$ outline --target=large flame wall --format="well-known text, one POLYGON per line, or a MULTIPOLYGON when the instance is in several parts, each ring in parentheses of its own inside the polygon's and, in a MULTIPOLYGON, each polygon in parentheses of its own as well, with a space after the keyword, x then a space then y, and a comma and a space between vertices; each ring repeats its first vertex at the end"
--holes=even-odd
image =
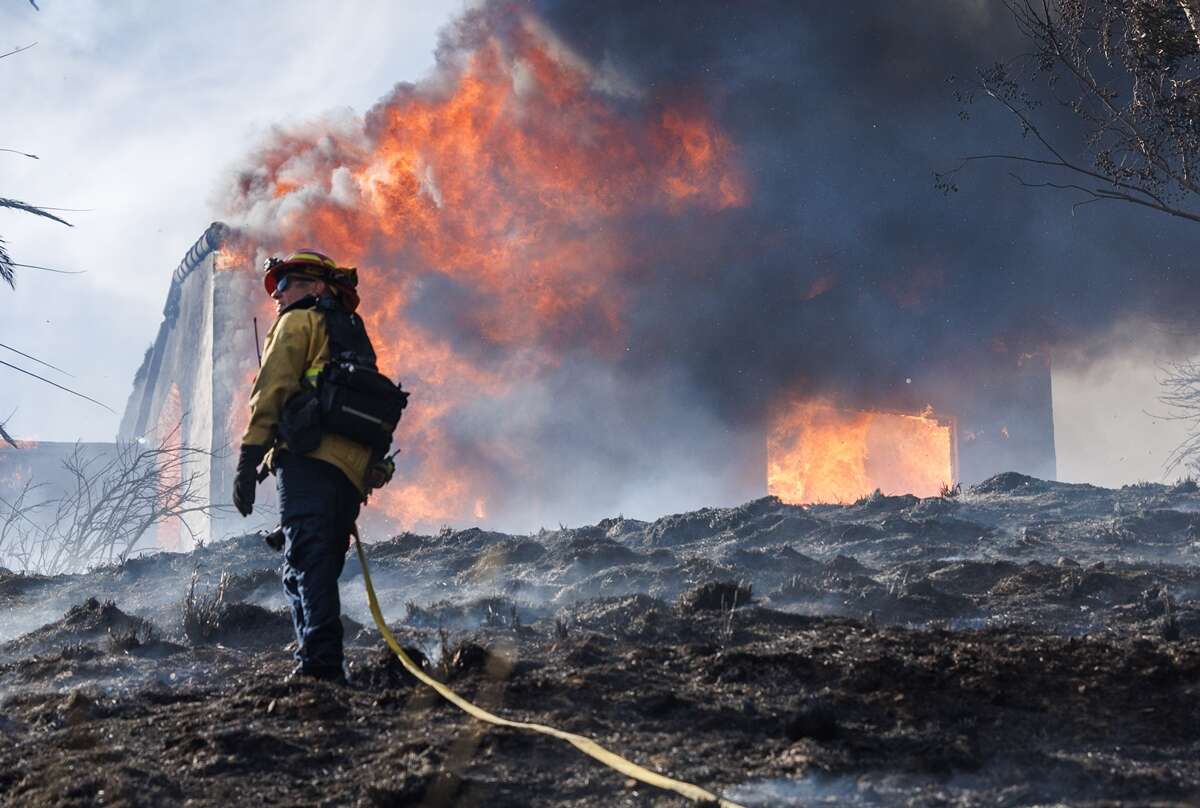
POLYGON ((697 102, 649 102, 604 85, 609 79, 573 56, 529 15, 521 12, 501 31, 482 28, 435 85, 400 87, 363 121, 278 137, 238 179, 228 210, 245 237, 225 257, 254 267, 266 253, 310 244, 360 269, 364 314, 384 371, 402 378, 414 397, 404 422, 400 474, 372 503, 409 527, 484 518, 511 496, 533 493, 518 481, 531 478, 545 450, 515 437, 523 408, 567 362, 618 362, 626 352, 627 278, 651 273, 685 246, 680 233, 633 241, 630 229, 693 212, 718 213, 745 205, 746 195, 732 145, 697 102))

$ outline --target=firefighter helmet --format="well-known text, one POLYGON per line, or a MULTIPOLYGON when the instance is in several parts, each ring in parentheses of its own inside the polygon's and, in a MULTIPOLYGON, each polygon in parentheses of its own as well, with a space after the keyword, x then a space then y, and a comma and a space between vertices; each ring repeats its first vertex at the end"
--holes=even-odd
POLYGON ((264 265, 265 274, 264 285, 268 296, 273 294, 281 277, 294 273, 317 280, 323 280, 332 282, 334 273, 339 269, 333 259, 315 250, 301 249, 282 259, 275 257, 268 258, 264 265))

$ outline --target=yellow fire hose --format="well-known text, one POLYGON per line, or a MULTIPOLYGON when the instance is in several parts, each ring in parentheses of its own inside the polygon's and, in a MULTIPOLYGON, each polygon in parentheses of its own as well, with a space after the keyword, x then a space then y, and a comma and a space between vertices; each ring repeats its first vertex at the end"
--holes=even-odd
POLYGON ((355 532, 355 546, 361 566, 371 613, 375 623, 389 646, 408 672, 469 715, 490 724, 548 735, 568 742, 587 755, 628 777, 659 788, 670 791, 697 802, 715 804, 723 808, 745 808, 739 804, 722 798, 698 786, 661 775, 636 764, 608 750, 586 737, 541 724, 506 719, 489 712, 464 699, 444 684, 426 674, 404 651, 384 621, 372 582, 362 544, 355 532))

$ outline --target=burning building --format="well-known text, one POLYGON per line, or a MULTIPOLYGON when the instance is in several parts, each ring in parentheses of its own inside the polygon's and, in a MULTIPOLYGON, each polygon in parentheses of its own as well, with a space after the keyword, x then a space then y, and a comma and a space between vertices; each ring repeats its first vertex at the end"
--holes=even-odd
MULTIPOLYGON (((761 421, 720 445, 724 460, 705 471, 715 497, 732 502, 771 493, 793 503, 848 502, 878 489, 890 494, 936 495, 944 486, 974 482, 1001 471, 1014 470, 1051 480, 1056 475, 1049 363, 1041 356, 1021 356, 1005 365, 992 359, 988 379, 914 379, 876 399, 833 399, 796 393, 772 403, 761 421), (909 393, 916 382, 924 398, 909 393)), ((139 368, 121 424, 120 441, 160 442, 177 436, 181 443, 206 450, 204 475, 212 503, 226 503, 232 486, 233 458, 246 417, 246 396, 256 368, 256 347, 274 317, 253 266, 230 227, 215 222, 204 232, 173 273, 158 335, 139 368)), ((430 528, 433 522, 489 521, 489 499, 506 485, 510 495, 546 500, 552 495, 532 481, 491 481, 485 468, 463 468, 455 490, 464 498, 441 512, 409 512, 385 498, 375 516, 392 516, 391 526, 430 528)), ((194 530, 219 536, 247 526, 227 508, 217 508, 210 517, 192 516, 194 530)), ((655 447, 647 444, 645 457, 633 464, 631 474, 670 476, 672 460, 654 466, 655 447)), ((408 487, 439 484, 419 460, 407 463, 408 487)), ((258 507, 265 521, 271 518, 272 493, 264 490, 258 507)), ((417 385, 416 408, 430 395, 428 383, 417 385)), ((515 443, 529 438, 519 433, 488 438, 515 443)), ((363 311, 370 321, 389 314, 373 310, 369 299, 363 311)), ((416 501, 429 505, 446 492, 432 491, 416 501)), ((501 514, 514 512, 492 498, 490 504, 501 514)), ((469 406, 456 417, 472 418, 469 406)), ((639 414, 629 413, 625 421, 635 422, 639 414)), ((169 535, 159 543, 172 546, 169 535)), ((388 334, 387 323, 376 330, 388 334)))
MULTIPOLYGON (((928 493, 1007 469, 1052 479, 1055 465, 1049 362, 1050 345, 1087 330, 1064 318, 1049 328, 1029 289, 982 265, 972 251, 997 261, 1009 252, 1013 232, 976 231, 965 248, 950 212, 913 210, 858 182, 868 157, 894 173, 897 163, 886 146, 840 155, 844 141, 795 120, 776 130, 767 112, 801 104, 792 83, 725 48, 733 39, 718 36, 704 53, 723 55, 723 71, 709 72, 668 20, 652 18, 673 54, 664 64, 648 57, 655 47, 631 47, 622 19, 644 16, 636 4, 597 21, 585 9, 540 3, 481 4, 446 32, 434 78, 397 87, 364 116, 330 119, 277 132, 234 173, 222 204, 225 225, 212 225, 174 273, 160 333, 138 374, 121 437, 150 440, 174 430, 215 453, 209 483, 215 501, 225 501, 248 386, 254 373, 255 317, 262 337, 273 315, 253 270, 265 256, 313 246, 361 269, 364 316, 384 369, 414 393, 403 423, 397 479, 374 498, 370 511, 415 529, 476 522, 517 530, 626 512, 646 516, 774 494, 794 501, 846 501, 874 491, 928 493)), ((747 10, 728 21, 753 40, 774 38, 776 20, 747 10)), ((817 7, 785 17, 790 24, 842 26, 841 16, 817 7)), ((907 109, 899 89, 888 87, 879 108, 907 109)), ((893 137, 895 132, 871 129, 864 137, 893 137)))
MULTIPOLYGON (((851 501, 870 492, 930 494, 1010 469, 1049 479, 1056 475, 1049 358, 1102 352, 1104 331, 1127 312, 1160 314, 1193 293, 1186 273, 1159 273, 1149 284, 1120 221, 1100 233, 1088 273, 1077 272, 1079 243, 1045 229, 1053 204, 998 184, 978 206, 942 204, 928 177, 946 155, 984 151, 930 116, 948 73, 975 62, 977 37, 951 35, 972 21, 949 6, 929 17, 888 9, 857 16, 829 4, 780 5, 777 14, 724 4, 697 6, 698 28, 624 1, 619 15, 550 2, 478 3, 445 33, 435 74, 419 84, 399 84, 363 116, 334 117, 277 131, 230 173, 219 216, 174 271, 158 335, 138 373, 120 431, 121 439, 155 441, 171 434, 213 453, 206 473, 212 502, 226 502, 256 349, 274 316, 254 270, 266 256, 312 246, 361 269, 364 314, 384 369, 414 393, 401 430, 397 477, 366 511, 415 530, 476 523, 516 531, 625 513, 646 517, 773 494, 798 502, 851 501), (887 53, 861 48, 883 26, 885 42, 926 42, 901 82, 887 53), (746 58, 746 42, 790 60, 746 58)), ((226 509, 213 527, 217 536, 247 526, 226 509)), ((261 519, 272 518, 264 485, 261 519)))

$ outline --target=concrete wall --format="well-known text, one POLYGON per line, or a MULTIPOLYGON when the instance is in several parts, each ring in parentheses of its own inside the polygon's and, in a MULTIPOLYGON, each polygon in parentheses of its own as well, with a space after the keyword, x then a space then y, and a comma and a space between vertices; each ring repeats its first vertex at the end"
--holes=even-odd
POLYGON ((959 479, 965 484, 973 484, 1002 471, 1015 471, 1043 479, 1057 479, 1057 464, 1054 433, 1051 371, 1048 357, 1038 355, 1018 358, 963 381, 968 394, 961 394, 954 413, 958 424, 959 479))
MULTIPOLYGON (((189 515, 189 526, 199 535, 211 539, 245 531, 252 526, 231 510, 230 492, 249 385, 256 367, 253 324, 253 299, 262 296, 255 274, 240 266, 223 266, 221 248, 230 231, 223 224, 214 223, 205 231, 174 272, 159 331, 140 368, 120 425, 119 440, 158 442, 177 434, 185 445, 211 452, 207 461, 197 466, 214 509, 210 517, 198 514, 189 515)), ((272 493, 264 485, 261 516, 252 523, 271 521, 272 493)), ((170 547, 173 538, 166 535, 161 543, 170 547)))

